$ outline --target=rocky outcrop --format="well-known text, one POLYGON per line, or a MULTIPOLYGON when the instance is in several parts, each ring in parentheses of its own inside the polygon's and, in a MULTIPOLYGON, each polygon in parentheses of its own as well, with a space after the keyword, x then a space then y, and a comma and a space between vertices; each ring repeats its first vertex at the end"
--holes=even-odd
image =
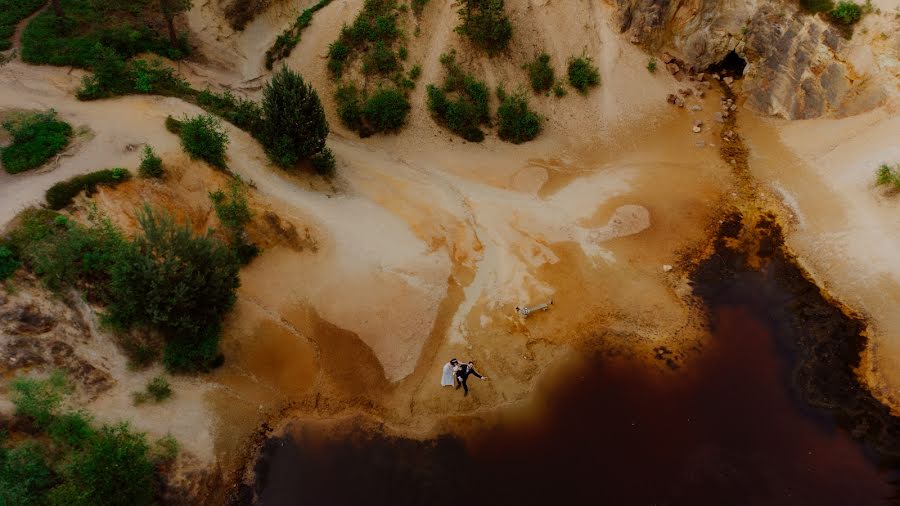
POLYGON ((878 80, 866 78, 871 69, 859 68, 850 43, 838 30, 818 17, 799 13, 795 3, 781 0, 614 0, 617 10, 619 30, 630 34, 631 40, 657 52, 667 49, 696 71, 719 67, 727 59, 745 63, 735 77, 743 77, 738 88, 746 98, 746 105, 757 112, 793 119, 802 119, 856 114, 879 106, 886 98, 885 88, 878 80))

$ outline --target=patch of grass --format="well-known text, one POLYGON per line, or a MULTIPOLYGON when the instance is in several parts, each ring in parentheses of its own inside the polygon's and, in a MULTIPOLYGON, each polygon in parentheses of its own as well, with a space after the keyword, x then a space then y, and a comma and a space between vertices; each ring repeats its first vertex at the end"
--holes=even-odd
POLYGON ((44 0, 0 0, 0 51, 4 51, 12 47, 12 43, 11 39, 19 22, 20 22, 39 9, 45 3, 44 0))
POLYGON ((506 50, 512 37, 513 30, 511 22, 505 12, 504 0, 464 0, 464 4, 459 13, 462 22, 455 30, 466 37, 475 45, 487 51, 489 55, 494 55, 506 50))
POLYGON ((567 95, 567 91, 561 82, 557 81, 554 86, 553 88, 553 92, 554 94, 557 98, 561 98, 567 95))
POLYGON ((861 19, 863 12, 862 7, 854 2, 843 0, 838 2, 828 15, 836 22, 845 25, 852 25, 856 23, 861 19))
POLYGON ((155 29, 152 21, 162 21, 157 1, 139 0, 128 2, 85 0, 60 0, 66 17, 59 20, 50 8, 32 20, 23 33, 21 58, 28 63, 91 68, 94 57, 94 49, 98 44, 111 49, 121 58, 127 59, 142 53, 155 53, 171 59, 180 59, 189 52, 189 45, 184 37, 176 48, 172 46, 166 35, 155 29))
POLYGON ((272 47, 266 51, 265 64, 267 69, 271 70, 276 62, 289 56, 294 47, 300 42, 302 33, 311 23, 315 13, 330 4, 332 0, 321 0, 300 13, 292 25, 277 37, 272 47))
POLYGON ((892 167, 886 164, 882 164, 878 169, 876 173, 876 184, 890 186, 896 190, 900 190, 900 166, 892 167))
POLYGON ((11 174, 23 172, 41 166, 67 146, 72 136, 73 130, 69 124, 58 119, 55 112, 51 110, 46 113, 29 114, 15 121, 4 122, 3 127, 12 135, 12 145, 0 149, 0 158, 6 171, 11 174))
POLYGON ((380 88, 370 95, 365 94, 352 84, 340 85, 335 94, 335 99, 338 105, 338 114, 343 124, 363 137, 380 132, 395 132, 401 129, 406 123, 411 107, 407 95, 398 89, 390 87, 380 88))
POLYGON ((187 153, 194 159, 204 160, 212 166, 221 169, 227 168, 226 161, 226 149, 229 142, 228 136, 219 120, 215 117, 208 114, 203 114, 190 118, 186 118, 181 121, 179 134, 182 146, 187 153))
POLYGON ((327 147, 312 157, 311 161, 314 171, 318 174, 325 176, 333 176, 336 168, 336 160, 331 150, 327 147))
POLYGON ((489 92, 486 84, 465 73, 456 62, 455 53, 451 53, 442 55, 441 62, 446 72, 445 78, 442 88, 432 85, 428 86, 428 106, 433 118, 439 123, 458 135, 471 142, 480 142, 485 138, 480 126, 490 126, 491 122, 489 107, 489 92))
POLYGON ((21 262, 8 246, 0 245, 0 281, 6 280, 8 278, 21 266, 21 262))
POLYGON ((400 12, 396 0, 366 0, 360 13, 351 25, 344 25, 338 39, 329 46, 329 60, 328 67, 333 77, 340 77, 349 63, 360 54, 366 62, 376 57, 366 57, 371 50, 378 50, 382 53, 377 59, 388 60, 385 50, 392 50, 392 46, 402 33, 396 22, 400 12))
POLYGON ((54 210, 60 210, 71 204, 75 197, 83 191, 89 196, 95 193, 99 186, 115 186, 130 179, 130 172, 123 168, 112 168, 98 171, 74 177, 68 180, 54 184, 45 194, 48 207, 54 210))
POLYGON ((543 93, 549 91, 555 82, 555 75, 553 69, 550 65, 550 56, 546 53, 541 53, 531 62, 526 65, 532 90, 537 93, 543 93))
POLYGON ((501 89, 497 97, 502 99, 498 111, 498 122, 499 126, 498 135, 503 140, 517 144, 533 140, 542 131, 542 118, 537 114, 529 109, 527 99, 522 93, 510 94, 503 93, 501 89))
POLYGON ((590 88, 600 85, 600 78, 598 69, 593 64, 591 58, 582 56, 577 58, 570 58, 568 65, 568 76, 569 84, 580 92, 585 96, 590 88))
POLYGON ((233 179, 229 185, 227 193, 222 189, 209 193, 217 217, 225 230, 228 241, 243 266, 258 255, 259 249, 256 245, 248 241, 245 231, 246 225, 252 221, 252 212, 249 207, 244 186, 239 179, 233 179))
POLYGON ((157 376, 150 380, 143 391, 135 392, 132 393, 133 405, 139 405, 151 401, 155 403, 159 403, 171 397, 172 391, 170 384, 163 376, 157 376))
POLYGON ((375 74, 388 75, 396 71, 400 66, 400 62, 396 54, 387 47, 383 41, 377 41, 374 45, 363 57, 363 72, 370 75, 375 74))
POLYGON ((155 153, 150 145, 144 147, 142 158, 139 168, 139 173, 141 177, 148 178, 161 178, 165 175, 163 168, 161 158, 155 154, 155 153))

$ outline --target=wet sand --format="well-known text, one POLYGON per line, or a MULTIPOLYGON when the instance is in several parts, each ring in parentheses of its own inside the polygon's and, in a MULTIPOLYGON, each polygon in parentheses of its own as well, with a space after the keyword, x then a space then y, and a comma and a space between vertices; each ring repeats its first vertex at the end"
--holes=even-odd
MULTIPOLYGON (((487 421, 457 420, 469 428, 467 437, 448 436, 422 441, 393 437, 362 421, 295 423, 285 436, 268 440, 256 465, 255 491, 245 487, 241 501, 270 505, 293 504, 455 504, 461 494, 484 504, 633 504, 884 505, 894 493, 890 471, 879 466, 876 449, 859 444, 844 428, 861 420, 842 411, 812 407, 799 381, 809 369, 803 329, 797 329, 798 308, 825 303, 810 282, 790 277, 795 270, 777 253, 778 237, 762 234, 751 255, 763 257, 761 270, 750 268, 746 257, 722 246, 699 270, 695 290, 708 304, 711 338, 687 365, 670 371, 649 367, 642 361, 601 351, 541 382, 529 409, 538 416, 523 416, 523 410, 507 410, 487 421)), ((843 340, 859 340, 859 328, 847 319, 843 340)), ((839 371, 813 372, 813 380, 828 382, 839 371)), ((839 311, 832 314, 819 310, 818 319, 843 321, 839 311)), ((658 358, 664 361, 669 351, 660 348, 658 358)), ((484 383, 474 382, 473 389, 484 388, 484 383)), ((441 395, 460 395, 447 389, 441 395)))

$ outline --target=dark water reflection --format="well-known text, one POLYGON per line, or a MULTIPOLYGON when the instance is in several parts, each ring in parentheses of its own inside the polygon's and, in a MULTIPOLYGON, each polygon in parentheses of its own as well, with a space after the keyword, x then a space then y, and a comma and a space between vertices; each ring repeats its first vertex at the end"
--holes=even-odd
POLYGON ((782 301, 754 281, 729 292, 711 311, 714 338, 696 361, 677 373, 662 374, 625 359, 599 358, 543 400, 546 416, 530 424, 512 423, 487 429, 467 445, 450 437, 425 443, 360 434, 336 440, 295 439, 269 441, 258 464, 257 498, 263 505, 393 504, 497 504, 776 505, 885 505, 894 492, 887 474, 834 421, 830 413, 806 406, 790 389, 794 357, 780 313, 782 301))

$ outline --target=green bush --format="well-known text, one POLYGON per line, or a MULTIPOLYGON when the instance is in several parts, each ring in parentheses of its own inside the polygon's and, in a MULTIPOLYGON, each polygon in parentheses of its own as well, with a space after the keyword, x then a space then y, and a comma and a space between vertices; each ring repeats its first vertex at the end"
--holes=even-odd
POLYGON ((173 134, 180 135, 181 131, 182 122, 176 119, 171 116, 167 116, 165 122, 165 126, 166 130, 173 134))
POLYGON ((388 75, 395 71, 400 67, 400 63, 396 54, 382 41, 378 41, 366 54, 363 59, 363 72, 366 74, 375 74, 388 75))
POLYGON ((342 41, 338 40, 329 45, 328 59, 329 57, 328 68, 333 77, 339 77, 342 75, 344 67, 350 56, 352 51, 351 47, 342 41))
POLYGON ((217 216, 226 231, 230 246, 242 265, 247 264, 258 255, 259 249, 255 244, 248 242, 244 228, 252 220, 252 214, 247 201, 244 187, 239 179, 233 179, 229 185, 229 190, 227 194, 222 190, 218 190, 209 194, 217 216))
POLYGON ((375 132, 395 132, 400 130, 406 123, 411 107, 406 95, 397 89, 389 88, 379 88, 367 100, 363 109, 363 114, 366 121, 375 132))
POLYGON ((21 262, 11 250, 6 246, 0 244, 0 282, 8 278, 21 266, 21 262))
POLYGON ((851 1, 839 1, 830 12, 830 16, 839 23, 846 25, 852 25, 858 22, 862 16, 862 10, 861 6, 851 1))
POLYGON ((132 432, 126 423, 113 426, 103 426, 96 433, 80 450, 72 453, 60 472, 64 482, 49 493, 50 503, 57 504, 87 505, 92 504, 153 505, 155 468, 150 460, 150 449, 143 433, 132 432))
POLYGON ((335 172, 336 163, 335 158, 332 152, 329 148, 326 147, 311 158, 312 165, 316 173, 325 176, 332 176, 335 172))
POLYGON ((413 12, 417 15, 421 15, 421 14, 429 0, 411 0, 411 4, 413 12))
POLYGON ((598 70, 593 64, 589 57, 584 57, 574 58, 569 59, 568 68, 568 78, 570 85, 583 94, 587 94, 589 88, 600 84, 600 78, 598 70))
POLYGON ((408 71, 408 78, 413 81, 416 81, 420 77, 422 72, 422 68, 420 64, 416 64, 408 71))
POLYGON ((301 76, 285 67, 278 71, 265 87, 263 101, 264 120, 260 134, 261 141, 270 159, 280 167, 291 167, 302 161, 310 158, 323 149, 329 132, 329 127, 324 110, 318 95, 311 85, 305 82, 301 76))
POLYGON ((550 90, 555 81, 554 71, 550 65, 550 56, 546 53, 541 53, 531 62, 526 65, 532 90, 537 93, 546 92, 550 90))
POLYGON ((94 428, 90 417, 82 412, 67 412, 59 409, 65 390, 65 378, 57 373, 48 379, 17 379, 12 382, 13 401, 17 415, 26 418, 37 431, 9 446, 0 433, 0 505, 48 504, 85 506, 142 505, 152 504, 159 479, 155 465, 162 458, 170 460, 178 453, 178 444, 170 437, 156 443, 162 449, 152 453, 143 433, 134 432, 125 424, 94 428), (33 416, 35 403, 39 412, 46 415, 46 420, 38 424, 33 416))
POLYGON ((90 64, 93 74, 83 78, 81 87, 76 93, 77 98, 84 101, 93 100, 135 93, 182 97, 189 95, 192 91, 188 83, 176 75, 173 69, 166 66, 158 59, 148 61, 142 60, 126 61, 111 48, 98 43, 95 47, 90 64))
POLYGON ((4 148, 0 148, 0 158, 6 171, 11 174, 15 174, 41 166, 67 146, 72 136, 72 129, 69 124, 58 119, 55 112, 30 114, 16 121, 8 121, 3 123, 3 127, 8 130, 12 138, 12 144, 4 148))
POLYGON ((427 89, 429 110, 436 121, 458 135, 469 141, 480 142, 484 139, 484 133, 481 129, 480 125, 490 125, 489 94, 486 84, 465 73, 457 64, 454 52, 442 56, 440 60, 446 71, 445 80, 442 89, 430 84, 427 89))
POLYGON ((157 376, 150 381, 146 386, 144 391, 134 392, 132 395, 134 405, 139 405, 151 400, 157 404, 171 397, 172 393, 171 387, 168 381, 162 376, 157 376))
POLYGON ((160 178, 164 176, 164 172, 161 158, 155 154, 151 146, 148 145, 143 148, 142 159, 139 168, 139 174, 145 178, 160 178))
POLYGON ((11 397, 16 409, 16 416, 24 417, 34 424, 38 429, 47 429, 58 413, 61 405, 69 387, 64 376, 60 373, 56 373, 44 380, 29 378, 17 378, 10 383, 11 391, 11 397))
POLYGON ((185 151, 194 159, 204 160, 214 167, 222 169, 226 168, 226 150, 229 140, 226 132, 218 119, 208 114, 202 114, 192 118, 186 118, 180 122, 180 133, 181 143, 185 151))
POLYGON ((61 0, 66 16, 63 20, 57 19, 52 9, 47 9, 32 20, 23 32, 21 57, 28 63, 91 68, 97 44, 110 48, 122 59, 126 60, 142 53, 154 53, 170 59, 180 59, 188 53, 190 48, 184 37, 176 48, 172 46, 166 35, 158 33, 147 20, 159 18, 159 1, 118 2, 91 0, 61 0))
POLYGON ((44 4, 44 0, 0 0, 0 51, 4 51, 12 47, 11 39, 19 22, 23 20, 36 11, 44 4))
POLYGON ((553 91, 554 95, 558 98, 561 98, 567 95, 567 92, 562 83, 558 82, 554 85, 553 91))
POLYGON ((882 164, 877 171, 876 176, 876 183, 879 185, 885 185, 892 186, 896 189, 900 190, 900 170, 896 167, 893 168, 886 164, 882 164))
POLYGON ((335 98, 338 108, 338 115, 345 126, 350 129, 361 133, 363 125, 363 98, 361 93, 353 83, 339 85, 335 93, 335 98))
POLYGON ((25 441, 10 449, 0 447, 0 504, 11 506, 24 506, 43 503, 40 499, 57 481, 47 460, 47 453, 41 445, 34 441, 25 441))
POLYGON ((145 207, 137 216, 143 232, 122 251, 119 261, 112 267, 110 287, 111 300, 107 314, 107 321, 118 329, 144 327, 157 329, 166 339, 164 362, 169 370, 208 370, 220 362, 218 343, 222 319, 236 301, 236 290, 239 285, 239 263, 233 252, 209 235, 195 236, 187 226, 177 225, 171 217, 145 207))
POLYGON ((523 94, 518 93, 513 95, 499 94, 504 96, 498 109, 499 137, 504 140, 517 144, 533 140, 542 130, 542 121, 541 117, 529 109, 527 100, 523 94))
POLYGON ((647 70, 651 73, 655 73, 657 70, 657 62, 655 58, 650 58, 648 61, 647 66, 647 70))
POLYGON ((54 184, 45 194, 48 207, 54 210, 60 210, 71 204, 75 197, 83 191, 89 196, 93 195, 99 186, 115 186, 130 179, 130 174, 126 169, 120 168, 102 170, 87 174, 74 177, 68 180, 54 184))
POLYGON ((41 209, 30 209, 20 214, 20 224, 9 233, 9 247, 36 276, 48 287, 54 290, 67 286, 78 285, 95 300, 105 300, 110 268, 117 259, 122 246, 125 242, 118 230, 107 220, 98 220, 90 226, 83 226, 52 211, 41 209))
POLYGON ((467 37, 476 45, 487 51, 490 56, 506 50, 512 37, 512 25, 504 10, 504 0, 464 0, 464 5, 460 11, 461 23, 457 28, 457 32, 467 37))
POLYGON ((196 103, 209 112, 223 118, 227 121, 255 136, 259 136, 263 128, 263 109, 259 104, 251 100, 236 97, 229 91, 219 94, 207 89, 196 94, 196 103))

